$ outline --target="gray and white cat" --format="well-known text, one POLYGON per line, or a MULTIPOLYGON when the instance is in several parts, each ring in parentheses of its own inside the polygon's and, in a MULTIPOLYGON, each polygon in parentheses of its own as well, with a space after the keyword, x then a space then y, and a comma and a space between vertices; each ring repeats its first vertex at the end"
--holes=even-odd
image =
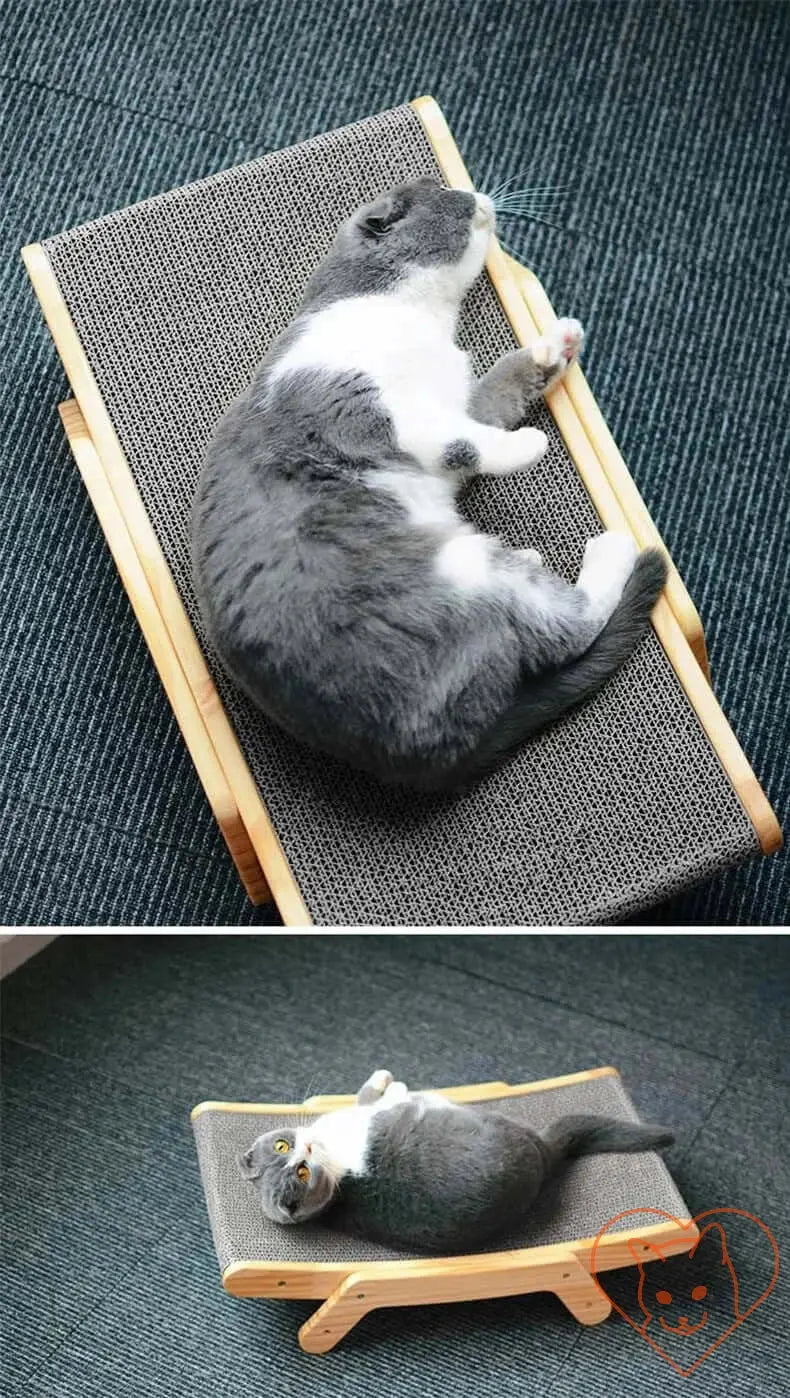
POLYGON ((540 1133, 488 1106, 455 1104, 438 1093, 411 1093, 386 1070, 376 1070, 359 1091, 356 1105, 332 1111, 294 1129, 282 1128, 262 1134, 239 1160, 243 1175, 256 1185, 265 1217, 282 1224, 301 1223, 325 1215, 329 1227, 390 1245, 451 1254, 475 1249, 525 1222, 543 1186, 567 1158, 596 1153, 653 1151, 671 1145, 675 1137, 668 1129, 597 1116, 565 1116, 540 1133))
POLYGON ((419 179, 392 190, 350 217, 310 281, 297 316, 271 347, 247 390, 229 406, 208 447, 192 515, 195 584, 210 641, 238 684, 269 717, 297 738, 385 780, 440 790, 464 786, 498 764, 532 733, 599 688, 630 654, 646 627, 667 572, 659 552, 638 553, 630 536, 611 531, 589 540, 575 586, 549 572, 531 549, 514 550, 475 530, 458 511, 455 497, 473 476, 527 471, 547 449, 545 433, 523 425, 528 405, 562 374, 582 346, 582 326, 566 318, 529 348, 507 354, 478 382, 453 338, 460 304, 482 268, 495 222, 491 199, 419 179))

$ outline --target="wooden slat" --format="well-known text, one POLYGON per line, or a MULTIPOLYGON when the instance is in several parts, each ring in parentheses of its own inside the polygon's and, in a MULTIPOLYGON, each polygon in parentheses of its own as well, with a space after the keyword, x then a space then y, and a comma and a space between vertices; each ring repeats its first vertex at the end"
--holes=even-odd
MULTIPOLYGON (((319 1299, 327 1297, 347 1276, 362 1269, 372 1276, 392 1268, 392 1262, 347 1263, 285 1262, 262 1259, 241 1261, 228 1265, 222 1276, 223 1289, 235 1296, 281 1299, 319 1299)), ((624 1230, 607 1234, 599 1239, 594 1236, 555 1244, 496 1253, 460 1255, 438 1260, 447 1269, 462 1273, 474 1271, 483 1258, 511 1269, 516 1276, 536 1265, 545 1265, 570 1252, 589 1270, 594 1246, 597 1272, 635 1264, 627 1241, 633 1234, 624 1230)), ((658 1245, 666 1255, 687 1251, 699 1234, 688 1215, 674 1220, 638 1227, 639 1240, 645 1239, 645 1255, 658 1245), (684 1236, 678 1239, 678 1226, 684 1230, 684 1236)), ((437 1259, 409 1259, 397 1262, 399 1275, 411 1276, 436 1263, 437 1259)))
POLYGON ((344 1279, 299 1330, 299 1344, 303 1350, 314 1355, 329 1352, 356 1324, 374 1309, 396 1306, 451 1303, 547 1291, 555 1292, 578 1321, 589 1326, 605 1320, 612 1310, 611 1301, 570 1249, 556 1249, 550 1258, 532 1258, 528 1264, 515 1266, 511 1255, 484 1255, 461 1266, 447 1260, 425 1265, 417 1272, 408 1272, 396 1263, 378 1269, 362 1268, 344 1279))
POLYGON ((266 903, 271 896, 254 850, 199 710, 147 580, 78 405, 74 399, 60 404, 58 410, 79 471, 100 523, 123 584, 193 761, 203 788, 248 895, 254 904, 266 903))
MULTIPOLYGON (((456 1101, 478 1101, 539 1092, 570 1086, 603 1077, 619 1076, 618 1068, 608 1065, 547 1079, 512 1085, 500 1081, 431 1089, 456 1101)), ((299 1103, 251 1103, 207 1100, 194 1107, 190 1115, 192 1121, 207 1111, 246 1114, 278 1114, 301 1113, 306 1110, 323 1112, 354 1104, 357 1094, 313 1095, 299 1103)))

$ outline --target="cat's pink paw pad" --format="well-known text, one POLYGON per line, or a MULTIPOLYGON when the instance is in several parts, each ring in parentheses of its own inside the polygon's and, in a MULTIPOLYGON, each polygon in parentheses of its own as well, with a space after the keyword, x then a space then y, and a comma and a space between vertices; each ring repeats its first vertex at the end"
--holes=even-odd
POLYGON ((571 318, 561 318, 530 347, 534 362, 551 376, 563 372, 580 353, 584 340, 584 331, 579 321, 571 318))
POLYGON ((578 356, 582 348, 584 340, 584 330, 579 321, 571 318, 562 318, 558 323, 557 328, 560 336, 562 348, 562 355, 567 365, 578 356))

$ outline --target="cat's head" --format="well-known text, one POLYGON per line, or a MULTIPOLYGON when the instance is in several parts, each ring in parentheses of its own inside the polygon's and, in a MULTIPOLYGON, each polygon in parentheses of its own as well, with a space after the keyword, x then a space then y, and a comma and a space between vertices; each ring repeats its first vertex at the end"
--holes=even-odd
POLYGON ((711 1222, 701 1233, 687 1255, 665 1258, 659 1247, 650 1246, 651 1262, 645 1250, 635 1250, 629 1242, 632 1254, 639 1265, 638 1301, 644 1317, 643 1330, 652 1323, 665 1333, 677 1336, 689 1336, 706 1329, 713 1304, 737 1318, 739 1314, 738 1283, 728 1251, 725 1234, 720 1224, 711 1222))
POLYGON ((289 1128, 282 1128, 260 1135, 250 1148, 240 1156, 239 1162, 243 1176, 256 1185, 264 1215, 275 1223, 286 1224, 303 1222, 324 1210, 331 1201, 335 1186, 333 1175, 317 1158, 312 1146, 301 1142, 299 1133, 289 1128))
POLYGON ((366 291, 385 290, 411 276, 420 295, 428 300, 435 296, 458 304, 481 271, 495 225, 494 205, 486 195, 446 188, 427 175, 395 187, 356 211, 342 226, 325 265, 326 274, 336 273, 348 295, 350 279, 355 278, 359 289, 366 291))

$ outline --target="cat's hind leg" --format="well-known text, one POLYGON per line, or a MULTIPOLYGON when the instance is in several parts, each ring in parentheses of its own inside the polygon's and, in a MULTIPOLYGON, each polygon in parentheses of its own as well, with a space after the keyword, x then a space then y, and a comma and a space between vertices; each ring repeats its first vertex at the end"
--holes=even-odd
POLYGON ((481 423, 511 431, 523 422, 529 405, 547 391, 561 376, 579 354, 584 340, 583 328, 577 320, 562 317, 547 332, 529 346, 503 356, 482 379, 475 383, 470 396, 468 410, 471 417, 481 423))
POLYGON ((524 659, 532 671, 566 664, 584 653, 606 625, 619 603, 637 560, 638 548, 631 534, 609 531, 588 540, 577 583, 572 584, 536 564, 527 551, 503 550, 496 571, 499 585, 509 590, 524 625, 524 659))
POLYGON ((592 612, 600 623, 599 630, 606 623, 620 601, 625 585, 633 571, 639 550, 632 535, 618 531, 607 531, 588 540, 585 549, 583 563, 576 586, 588 599, 592 612))
POLYGON ((511 431, 478 422, 470 417, 457 419, 453 424, 454 432, 442 455, 442 466, 448 474, 458 474, 468 478, 474 475, 507 475, 529 469, 541 459, 547 449, 548 441, 543 431, 529 427, 511 431))

